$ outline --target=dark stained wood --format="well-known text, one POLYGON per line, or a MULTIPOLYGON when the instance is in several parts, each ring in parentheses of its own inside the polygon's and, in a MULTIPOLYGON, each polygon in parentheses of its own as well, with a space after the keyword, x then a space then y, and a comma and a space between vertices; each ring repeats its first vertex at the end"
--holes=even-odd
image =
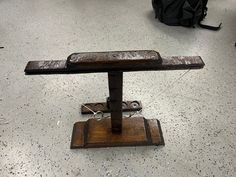
MULTIPOLYGON (((66 60, 46 61, 29 61, 25 69, 25 74, 64 74, 83 73, 108 72, 109 86, 109 98, 106 104, 107 109, 111 114, 111 118, 101 119, 103 120, 91 119, 85 122, 78 122, 74 124, 71 146, 72 149, 77 148, 102 147, 115 146, 127 146, 150 145, 164 145, 164 141, 159 121, 155 119, 148 120, 142 117, 130 118, 122 118, 122 94, 123 72, 130 71, 162 70, 198 69, 204 68, 204 63, 200 56, 190 56, 192 57, 184 56, 160 57, 158 52, 148 50, 144 51, 131 51, 109 52, 79 53, 71 54, 66 60)), ((95 103, 91 106, 95 107, 95 103)))
MULTIPOLYGON (((114 67, 113 64, 105 65, 99 65, 94 64, 94 66, 89 67, 81 65, 82 66, 77 67, 77 65, 70 67, 67 66, 67 61, 65 60, 61 60, 39 61, 29 61, 25 69, 25 73, 28 74, 62 74, 85 73, 103 72, 120 71, 124 72, 133 71, 137 71, 160 70, 172 70, 195 69, 199 69, 203 68, 205 64, 204 63, 200 56, 173 56, 171 57, 162 57, 162 63, 158 63, 154 64, 147 61, 147 63, 142 63, 134 65, 126 64, 125 61, 122 67, 114 67)), ((139 62, 139 60, 136 61, 139 62)))
MULTIPOLYGON (((81 113, 84 114, 92 114, 92 113, 89 109, 93 110, 95 112, 100 111, 104 113, 109 113, 111 112, 110 108, 108 108, 107 102, 99 102, 97 103, 87 103, 83 104, 86 106, 85 108, 82 104, 81 109, 81 113), (87 106, 89 108, 86 108, 87 106)), ((136 100, 132 101, 123 101, 122 104, 122 112, 130 112, 139 111, 143 108, 142 107, 141 101, 137 101, 136 100)))
POLYGON ((137 51, 121 51, 99 52, 95 52, 77 53, 71 54, 67 59, 67 67, 71 69, 72 70, 82 70, 80 71, 89 70, 102 70, 105 68, 109 68, 111 72, 111 70, 120 70, 132 68, 140 68, 141 65, 144 66, 156 65, 162 63, 162 60, 158 52, 151 50, 141 50, 137 51))
POLYGON ((72 138, 71 142, 71 146, 72 146, 76 145, 79 149, 80 146, 81 148, 86 145, 84 143, 86 139, 84 138, 87 136, 85 131, 87 128, 87 123, 85 122, 78 122, 74 124, 72 138))
POLYGON ((29 61, 26 66, 25 71, 26 74, 59 74, 59 73, 63 74, 63 73, 65 74, 67 70, 67 64, 66 60, 50 60, 48 61, 29 61))
MULTIPOLYGON (((148 121, 148 125, 150 130, 151 140, 153 144, 158 145, 159 141, 158 142, 159 137, 162 137, 161 139, 165 140, 163 138, 163 137, 162 132, 160 126, 160 122, 157 120, 153 119, 149 119, 148 121), (158 127, 159 127, 159 129, 155 128, 158 127)), ((163 142, 164 145, 164 141, 163 142)))
POLYGON ((125 65, 133 64, 137 64, 151 62, 157 62, 161 63, 161 57, 159 53, 153 50, 134 50, 132 51, 117 51, 97 52, 92 52, 74 53, 69 56, 68 55, 67 61, 68 65, 73 66, 78 66, 76 65, 83 66, 93 66, 94 64, 98 64, 105 65, 103 64, 116 65, 120 64, 123 66, 125 62, 125 65))
POLYGON ((161 128, 158 123, 158 120, 154 119, 146 119, 142 117, 136 117, 132 118, 123 118, 122 134, 112 133, 111 128, 111 118, 105 118, 100 120, 96 119, 90 119, 85 122, 77 122, 74 126, 71 144, 71 149, 80 148, 90 148, 101 147, 124 146, 131 146, 154 145, 164 145, 164 140, 162 134, 161 128), (84 125, 87 124, 87 126, 84 125))
POLYGON ((121 133, 122 129, 122 98, 123 80, 123 73, 121 72, 108 72, 108 76, 109 94, 109 105, 111 116, 112 131, 117 133, 121 133))

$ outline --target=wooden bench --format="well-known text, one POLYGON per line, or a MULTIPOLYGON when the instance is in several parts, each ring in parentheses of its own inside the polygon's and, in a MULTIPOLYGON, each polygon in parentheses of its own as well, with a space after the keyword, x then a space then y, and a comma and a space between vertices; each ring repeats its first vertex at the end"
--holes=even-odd
POLYGON ((200 69, 204 67, 204 63, 200 56, 189 56, 180 57, 176 56, 168 57, 161 57, 158 52, 151 50, 141 50, 137 51, 122 51, 100 52, 74 53, 72 54, 65 60, 35 61, 29 61, 25 69, 25 73, 28 75, 37 74, 69 74, 103 72, 108 72, 109 90, 109 96, 106 102, 96 103, 86 103, 81 108, 82 114, 87 114, 92 113, 91 110, 112 113, 110 118, 96 119, 92 118, 86 121, 75 122, 72 134, 71 147, 72 149, 77 148, 102 147, 115 146, 127 146, 150 145, 164 145, 164 140, 162 134, 160 123, 157 119, 146 119, 143 117, 139 117, 123 118, 122 112, 127 111, 137 111, 142 109, 141 102, 136 100, 132 101, 122 101, 123 72, 137 71, 160 70, 200 69))

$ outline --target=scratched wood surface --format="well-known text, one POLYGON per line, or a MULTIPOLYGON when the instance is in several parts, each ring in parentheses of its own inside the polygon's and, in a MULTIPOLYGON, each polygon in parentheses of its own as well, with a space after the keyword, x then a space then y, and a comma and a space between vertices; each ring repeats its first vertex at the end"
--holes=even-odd
POLYGON ((111 53, 109 54, 100 53, 90 53, 86 56, 84 52, 81 58, 77 56, 80 54, 73 54, 69 56, 67 60, 61 60, 39 61, 29 61, 25 69, 25 74, 61 74, 84 73, 102 72, 119 71, 137 71, 160 70, 170 70, 193 69, 199 69, 203 68, 205 64, 200 56, 180 56, 160 57, 159 53, 146 52, 145 55, 143 51, 142 55, 136 52, 135 52, 124 57, 126 55, 122 54, 117 56, 111 53), (114 55, 115 57, 111 57, 114 55), (96 57, 97 54, 99 55, 96 57))
POLYGON ((78 148, 86 148, 101 147, 124 146, 130 146, 153 145, 164 145, 164 140, 162 134, 161 128, 158 119, 146 119, 142 117, 134 117, 132 118, 123 118, 123 124, 121 133, 112 133, 111 128, 111 118, 105 118, 100 120, 96 119, 90 119, 85 122, 78 122, 74 124, 74 126, 71 143, 71 149, 78 148))

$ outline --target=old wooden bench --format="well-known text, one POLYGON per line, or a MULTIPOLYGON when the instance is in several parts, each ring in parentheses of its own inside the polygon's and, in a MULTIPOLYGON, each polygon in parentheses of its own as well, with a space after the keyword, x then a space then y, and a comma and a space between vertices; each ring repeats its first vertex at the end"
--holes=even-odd
POLYGON ((82 114, 87 114, 91 113, 91 110, 96 111, 108 112, 112 115, 108 118, 98 119, 92 118, 86 121, 75 122, 72 134, 71 148, 84 148, 97 147, 120 146, 156 145, 164 145, 164 140, 162 134, 160 123, 157 119, 146 119, 143 117, 129 117, 123 118, 122 113, 124 111, 137 111, 142 109, 141 101, 122 101, 123 72, 134 71, 161 70, 199 69, 204 68, 204 63, 200 56, 180 57, 175 56, 169 57, 161 57, 158 52, 151 50, 140 50, 138 51, 122 51, 98 52, 76 53, 71 54, 66 60, 36 61, 29 61, 25 69, 25 73, 28 75, 39 74, 76 74, 83 73, 108 72, 109 90, 109 96, 106 102, 96 103, 88 103, 81 107, 82 114))

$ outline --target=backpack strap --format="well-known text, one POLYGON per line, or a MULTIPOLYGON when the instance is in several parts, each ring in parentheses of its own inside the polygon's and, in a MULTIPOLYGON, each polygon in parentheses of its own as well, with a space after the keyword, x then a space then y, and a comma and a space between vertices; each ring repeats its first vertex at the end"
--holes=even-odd
POLYGON ((203 19, 206 17, 208 8, 207 7, 208 0, 202 0, 202 15, 198 22, 198 25, 203 28, 215 31, 218 31, 221 27, 222 23, 221 23, 217 26, 212 26, 203 24, 200 22, 204 20, 203 19))
POLYGON ((160 21, 163 22, 163 4, 162 0, 152 0, 152 5, 154 9, 155 13, 155 18, 159 18, 160 21))
POLYGON ((198 23, 198 24, 201 28, 210 29, 208 30, 219 31, 217 30, 221 29, 221 27, 222 23, 219 24, 219 26, 213 26, 202 24, 200 20, 198 23))

